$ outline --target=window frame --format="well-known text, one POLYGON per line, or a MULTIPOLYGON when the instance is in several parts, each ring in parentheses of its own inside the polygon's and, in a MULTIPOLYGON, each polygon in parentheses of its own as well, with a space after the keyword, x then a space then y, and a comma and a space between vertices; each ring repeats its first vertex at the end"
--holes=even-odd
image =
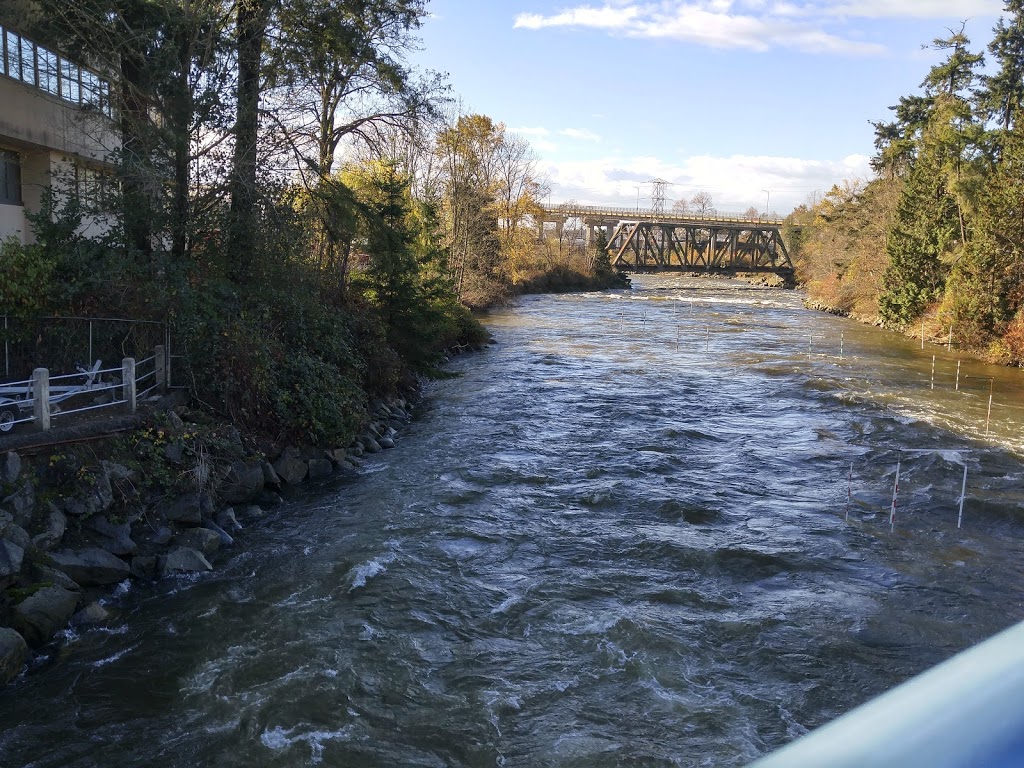
POLYGON ((22 175, 21 154, 15 151, 0 147, 0 205, 23 205, 22 184, 22 175))

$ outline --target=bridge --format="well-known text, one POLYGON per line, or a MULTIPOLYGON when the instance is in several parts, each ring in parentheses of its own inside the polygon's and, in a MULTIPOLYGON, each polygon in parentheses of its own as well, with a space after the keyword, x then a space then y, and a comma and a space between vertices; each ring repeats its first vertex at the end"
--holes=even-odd
POLYGON ((545 222, 553 222, 560 237, 566 220, 573 218, 584 222, 586 243, 592 242, 599 228, 606 232, 607 248, 613 267, 627 271, 686 271, 728 274, 741 272, 777 274, 786 278, 793 277, 794 268, 779 229, 784 220, 776 218, 751 218, 738 215, 719 215, 679 214, 662 211, 599 207, 566 203, 545 207, 538 219, 539 236, 543 236, 545 222))

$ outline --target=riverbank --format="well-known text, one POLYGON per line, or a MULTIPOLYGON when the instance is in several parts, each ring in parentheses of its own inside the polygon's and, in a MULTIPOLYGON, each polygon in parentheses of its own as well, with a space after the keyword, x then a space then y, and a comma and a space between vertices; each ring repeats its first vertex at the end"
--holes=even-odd
POLYGON ((49 657, 62 631, 105 624, 111 617, 104 604, 111 592, 127 582, 143 583, 213 571, 220 551, 240 546, 248 529, 260 523, 290 492, 337 474, 355 474, 366 455, 394 449, 397 435, 411 419, 419 393, 418 383, 397 396, 371 403, 357 436, 348 446, 331 448, 274 444, 259 436, 243 434, 199 409, 181 405, 144 417, 136 428, 95 440, 0 453, 0 684, 8 683, 34 662, 49 657))

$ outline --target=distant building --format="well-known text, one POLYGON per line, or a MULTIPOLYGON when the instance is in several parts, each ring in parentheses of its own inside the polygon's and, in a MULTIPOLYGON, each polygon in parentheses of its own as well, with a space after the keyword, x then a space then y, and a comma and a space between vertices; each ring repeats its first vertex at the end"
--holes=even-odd
MULTIPOLYGON (((13 236, 26 245, 36 239, 25 213, 39 212, 48 187, 63 195, 76 195, 86 210, 100 208, 108 186, 112 181, 112 161, 121 144, 114 120, 110 82, 99 73, 37 43, 0 20, 0 157, 0 242, 13 236)), ((99 235, 113 223, 108 217, 98 213, 83 220, 83 235, 99 235)))

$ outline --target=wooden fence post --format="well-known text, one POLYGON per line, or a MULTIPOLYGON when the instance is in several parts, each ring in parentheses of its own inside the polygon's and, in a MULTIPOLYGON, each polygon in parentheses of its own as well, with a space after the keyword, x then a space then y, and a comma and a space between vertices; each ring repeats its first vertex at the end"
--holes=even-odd
POLYGON ((32 386, 35 424, 40 431, 50 431, 50 426, 49 379, 48 368, 38 368, 33 371, 32 378, 32 386))
POLYGON ((164 394, 167 390, 165 347, 162 345, 157 345, 154 350, 154 363, 155 379, 154 383, 159 393, 164 394))
POLYGON ((127 405, 129 413, 135 414, 137 405, 136 394, 135 359, 128 357, 123 359, 122 366, 122 389, 123 399, 127 405))

